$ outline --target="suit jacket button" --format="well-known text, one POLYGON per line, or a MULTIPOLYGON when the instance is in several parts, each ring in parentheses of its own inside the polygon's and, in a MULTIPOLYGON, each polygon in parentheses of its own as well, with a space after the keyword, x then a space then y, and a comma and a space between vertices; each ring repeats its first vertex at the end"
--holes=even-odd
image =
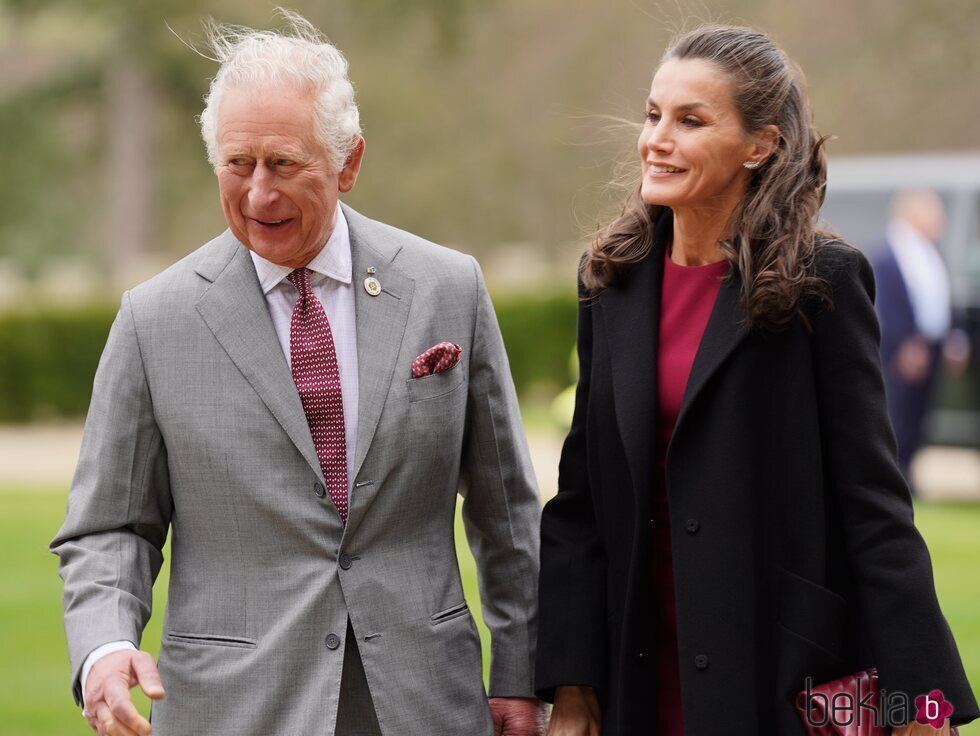
POLYGON ((318 480, 314 485, 313 489, 315 494, 319 498, 323 498, 325 495, 325 489, 323 485, 318 480))
POLYGON ((707 656, 703 654, 699 654, 695 656, 694 661, 695 667, 699 670, 705 670, 708 666, 709 660, 707 656))
POLYGON ((339 557, 339 563, 340 567, 344 570, 348 570, 351 568, 353 560, 348 554, 342 553, 339 557))
POLYGON ((636 661, 638 662, 642 662, 644 658, 644 651, 641 649, 639 649, 635 651, 634 656, 636 661))
POLYGON ((689 518, 685 523, 685 528, 689 533, 693 534, 697 533, 700 527, 699 521, 695 518, 689 518))
POLYGON ((335 634, 332 633, 327 635, 325 639, 325 643, 328 649, 332 650, 336 650, 340 645, 341 641, 339 637, 335 634))

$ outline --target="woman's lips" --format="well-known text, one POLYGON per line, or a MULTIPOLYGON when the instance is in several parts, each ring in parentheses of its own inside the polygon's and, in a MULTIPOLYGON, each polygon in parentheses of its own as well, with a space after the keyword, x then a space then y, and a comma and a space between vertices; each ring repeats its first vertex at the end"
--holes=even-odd
POLYGON ((678 167, 670 166, 659 164, 648 164, 647 171, 647 177, 654 179, 664 179, 686 173, 686 169, 682 169, 678 167))

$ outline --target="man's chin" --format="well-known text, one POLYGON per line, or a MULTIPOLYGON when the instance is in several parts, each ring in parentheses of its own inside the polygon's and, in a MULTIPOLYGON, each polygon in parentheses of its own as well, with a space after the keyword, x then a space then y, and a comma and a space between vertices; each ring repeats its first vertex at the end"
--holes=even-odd
POLYGON ((295 253, 298 249, 295 245, 291 245, 287 239, 270 237, 266 234, 258 234, 249 232, 247 241, 242 241, 245 246, 267 261, 280 265, 289 266, 290 255, 295 253))

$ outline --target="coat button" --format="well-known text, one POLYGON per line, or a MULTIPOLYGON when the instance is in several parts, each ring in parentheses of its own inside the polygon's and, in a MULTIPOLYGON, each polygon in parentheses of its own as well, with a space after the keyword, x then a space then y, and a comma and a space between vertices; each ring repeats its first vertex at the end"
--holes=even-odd
POLYGON ((685 524, 685 528, 689 533, 693 534, 697 533, 700 527, 699 521, 695 518, 691 518, 686 520, 685 524))
POLYGON ((333 650, 337 649, 340 645, 341 641, 339 637, 335 634, 331 633, 325 637, 325 643, 328 649, 333 650))
POLYGON ((339 557, 339 564, 341 568, 345 570, 349 570, 352 566, 353 558, 346 553, 342 553, 339 557))
POLYGON ((318 480, 314 485, 313 489, 316 496, 322 499, 325 495, 325 489, 323 485, 318 480))
POLYGON ((645 654, 642 649, 637 649, 634 654, 634 657, 637 662, 642 662, 644 658, 645 654))
POLYGON ((708 666, 709 660, 707 656, 703 654, 699 654, 695 656, 694 661, 695 667, 699 670, 705 670, 708 666))

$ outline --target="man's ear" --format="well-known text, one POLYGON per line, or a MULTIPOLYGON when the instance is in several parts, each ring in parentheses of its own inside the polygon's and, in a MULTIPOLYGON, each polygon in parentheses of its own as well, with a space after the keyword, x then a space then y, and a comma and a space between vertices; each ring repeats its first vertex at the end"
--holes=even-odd
POLYGON ((338 187, 340 192, 345 193, 350 191, 355 185, 363 157, 365 146, 365 141, 362 136, 358 136, 358 141, 348 157, 343 168, 338 177, 338 187))

